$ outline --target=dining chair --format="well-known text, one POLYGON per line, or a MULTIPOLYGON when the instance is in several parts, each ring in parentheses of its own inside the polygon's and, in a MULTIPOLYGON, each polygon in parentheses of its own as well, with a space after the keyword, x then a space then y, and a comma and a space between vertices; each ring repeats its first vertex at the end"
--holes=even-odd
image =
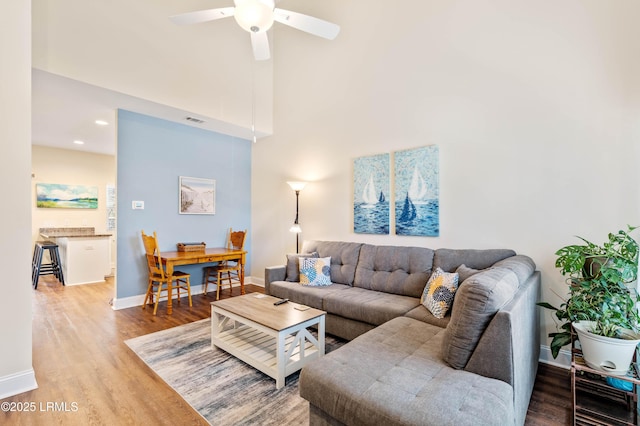
POLYGON ((192 304, 190 285, 190 274, 180 271, 173 271, 171 276, 167 275, 165 268, 160 260, 161 256, 156 233, 154 230, 153 236, 147 235, 141 230, 142 237, 148 269, 148 286, 144 302, 142 308, 146 307, 148 301, 154 304, 153 314, 156 315, 159 301, 161 297, 167 297, 169 288, 176 289, 177 293, 178 302, 180 302, 180 290, 183 289, 187 291, 189 305, 191 308, 192 304), (155 295, 155 304, 154 301, 154 293, 155 295))
MULTIPOLYGON (((216 284, 216 300, 219 300, 220 289, 224 281, 228 282, 231 295, 232 289, 234 283, 241 283, 242 265, 239 258, 236 260, 228 260, 218 263, 217 265, 205 267, 203 273, 203 294, 207 295, 207 288, 209 284, 216 284)), ((242 250, 244 246, 247 230, 239 231, 234 231, 230 227, 227 242, 226 248, 236 250, 242 250)))

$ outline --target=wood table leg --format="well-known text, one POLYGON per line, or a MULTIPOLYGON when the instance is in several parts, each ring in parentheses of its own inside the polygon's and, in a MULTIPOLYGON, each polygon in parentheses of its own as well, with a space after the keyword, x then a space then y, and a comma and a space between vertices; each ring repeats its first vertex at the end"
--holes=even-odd
POLYGON ((220 331, 219 319, 218 314, 213 311, 213 309, 212 308, 211 317, 211 336, 212 340, 211 345, 212 349, 215 349, 216 347, 213 341, 218 335, 220 331))
POLYGON ((276 381, 276 389, 280 389, 284 387, 286 378, 285 375, 286 362, 285 359, 285 342, 286 334, 282 331, 278 333, 276 340, 276 364, 277 368, 276 381))
POLYGON ((240 279, 241 291, 241 295, 244 295, 245 293, 244 280, 245 275, 244 270, 244 263, 242 263, 239 273, 240 273, 240 279))
POLYGON ((173 273, 174 267, 173 262, 166 262, 165 269, 166 267, 166 274, 168 279, 167 286, 167 314, 170 315, 172 314, 172 288, 174 280, 173 273))
POLYGON ((318 344, 319 357, 323 357, 325 354, 325 315, 322 315, 319 320, 318 329, 318 339, 319 346, 318 344))

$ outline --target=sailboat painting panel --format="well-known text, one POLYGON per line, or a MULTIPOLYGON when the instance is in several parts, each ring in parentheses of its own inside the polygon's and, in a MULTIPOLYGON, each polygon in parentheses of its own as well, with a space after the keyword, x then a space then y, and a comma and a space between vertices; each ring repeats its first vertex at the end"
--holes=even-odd
POLYGON ((390 222, 390 153, 378 155, 354 158, 354 193, 353 197, 354 213, 354 232, 368 234, 389 234, 390 222))
POLYGON ((437 145, 394 152, 395 182, 395 227, 397 235, 425 236, 439 236, 439 152, 437 145))

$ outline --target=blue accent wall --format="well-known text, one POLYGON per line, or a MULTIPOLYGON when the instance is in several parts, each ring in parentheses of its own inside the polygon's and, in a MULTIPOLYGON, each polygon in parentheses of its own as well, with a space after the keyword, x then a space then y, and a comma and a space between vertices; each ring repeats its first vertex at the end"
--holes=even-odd
MULTIPOLYGON (((117 179, 117 267, 116 272, 117 288, 116 299, 145 294, 147 285, 147 271, 141 237, 141 230, 148 234, 157 232, 161 251, 174 251, 178 242, 205 242, 208 247, 221 247, 225 245, 228 228, 249 230, 244 248, 248 251, 246 270, 250 272, 251 250, 250 228, 251 212, 251 142, 246 140, 119 109, 118 116, 117 179), (216 183, 215 215, 179 215, 178 201, 179 176, 214 179, 216 183), (132 201, 144 201, 144 210, 132 210, 132 201)), ((202 283, 202 265, 180 266, 180 270, 190 273, 192 286, 202 283)))

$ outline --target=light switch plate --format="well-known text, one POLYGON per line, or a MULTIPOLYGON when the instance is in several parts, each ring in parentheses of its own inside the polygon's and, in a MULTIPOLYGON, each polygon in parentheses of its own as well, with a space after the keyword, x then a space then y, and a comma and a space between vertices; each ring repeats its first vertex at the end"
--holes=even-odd
POLYGON ((132 201, 132 209, 144 209, 144 201, 132 201))

